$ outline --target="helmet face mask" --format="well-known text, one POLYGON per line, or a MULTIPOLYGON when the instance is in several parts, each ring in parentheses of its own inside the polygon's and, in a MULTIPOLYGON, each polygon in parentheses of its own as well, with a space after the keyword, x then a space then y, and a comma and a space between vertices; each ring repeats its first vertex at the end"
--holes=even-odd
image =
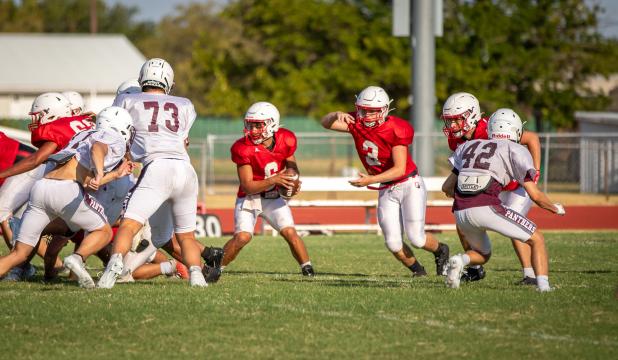
POLYGON ((31 124, 28 126, 31 131, 40 126, 64 117, 68 117, 72 114, 69 100, 66 97, 59 93, 50 92, 39 95, 33 102, 29 115, 31 116, 31 124))
POLYGON ((481 115, 479 103, 475 96, 468 93, 462 92, 451 95, 444 103, 441 118, 444 123, 443 131, 448 138, 460 138, 470 131, 476 128, 477 123, 481 119, 481 115))
POLYGON ((502 108, 493 113, 489 119, 488 128, 488 139, 501 139, 513 141, 519 144, 523 131, 523 124, 519 116, 512 109, 502 108))
POLYGON ((253 144, 258 145, 271 138, 272 138, 279 128, 279 123, 280 115, 278 110, 273 104, 266 102, 259 102, 252 105, 247 111, 244 118, 244 134, 253 144))
POLYGON ((381 125, 386 119, 390 110, 389 108, 392 101, 384 89, 376 86, 370 86, 362 90, 357 96, 355 104, 357 117, 364 127, 371 128, 381 125))

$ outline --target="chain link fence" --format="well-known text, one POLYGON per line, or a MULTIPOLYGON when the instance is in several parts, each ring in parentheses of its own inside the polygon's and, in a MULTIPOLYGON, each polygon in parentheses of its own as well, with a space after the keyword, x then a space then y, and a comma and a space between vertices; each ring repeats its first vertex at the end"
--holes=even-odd
MULTIPOLYGON (((618 193, 618 133, 591 134, 573 133, 539 133, 541 145, 541 174, 540 187, 546 191, 561 192, 618 193)), ((342 133, 297 132, 298 148, 296 155, 300 169, 304 176, 353 176, 362 166, 350 135, 342 133)), ((193 164, 200 178, 202 195, 235 193, 238 184, 236 168, 230 159, 230 147, 239 137, 235 135, 209 135, 203 140, 193 140, 189 150, 193 164)), ((430 135, 433 144, 435 167, 435 176, 447 176, 451 169, 447 159, 451 153, 443 134, 435 133, 430 135)), ((412 156, 416 151, 415 142, 412 147, 412 156)), ((424 134, 415 134, 416 141, 424 134)))

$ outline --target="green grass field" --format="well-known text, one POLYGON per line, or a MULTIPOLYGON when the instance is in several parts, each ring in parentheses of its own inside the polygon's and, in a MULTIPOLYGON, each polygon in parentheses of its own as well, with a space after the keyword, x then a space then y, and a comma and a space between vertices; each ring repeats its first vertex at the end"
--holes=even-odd
MULTIPOLYGON (((618 233, 546 233, 551 260, 550 282, 557 288, 553 293, 539 294, 533 288, 514 285, 520 278, 517 261, 509 241, 493 235, 494 255, 486 267, 488 274, 485 280, 454 290, 446 288, 441 277, 414 278, 388 254, 380 237, 372 235, 313 236, 304 239, 319 275, 313 279, 303 279, 282 238, 257 237, 226 270, 219 283, 204 289, 192 289, 183 281, 164 278, 132 284, 119 284, 112 290, 84 291, 71 282, 47 285, 38 281, 27 283, 0 283, 0 332, 0 355, 5 359, 102 358, 226 358, 305 358, 309 359, 374 358, 442 359, 446 358, 535 359, 618 359, 618 302, 616 291, 618 283, 618 233)), ((435 271, 432 255, 417 250, 420 259, 428 270, 435 271)), ((460 248, 454 234, 438 234, 457 253, 460 248)), ((90 260, 94 273, 102 267, 98 260, 90 260)), ((222 245, 226 239, 213 239, 205 243, 222 245)))

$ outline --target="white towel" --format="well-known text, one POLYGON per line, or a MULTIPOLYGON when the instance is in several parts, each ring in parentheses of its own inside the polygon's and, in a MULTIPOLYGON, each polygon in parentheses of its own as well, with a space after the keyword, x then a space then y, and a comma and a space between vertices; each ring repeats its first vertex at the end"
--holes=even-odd
POLYGON ((262 212, 261 199, 261 198, 260 194, 256 194, 252 195, 247 195, 243 203, 242 208, 243 210, 256 211, 257 213, 258 214, 262 212))

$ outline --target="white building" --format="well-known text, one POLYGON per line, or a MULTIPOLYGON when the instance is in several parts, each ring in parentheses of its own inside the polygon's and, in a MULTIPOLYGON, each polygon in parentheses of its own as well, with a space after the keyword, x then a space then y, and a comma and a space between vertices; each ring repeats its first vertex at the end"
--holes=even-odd
POLYGON ((146 60, 139 50, 122 34, 74 34, 0 33, 0 118, 10 118, 14 119, 27 118, 33 99, 38 95, 45 92, 77 91, 84 97, 86 110, 97 112, 112 103, 118 85, 124 81, 137 78, 142 65, 146 60))

